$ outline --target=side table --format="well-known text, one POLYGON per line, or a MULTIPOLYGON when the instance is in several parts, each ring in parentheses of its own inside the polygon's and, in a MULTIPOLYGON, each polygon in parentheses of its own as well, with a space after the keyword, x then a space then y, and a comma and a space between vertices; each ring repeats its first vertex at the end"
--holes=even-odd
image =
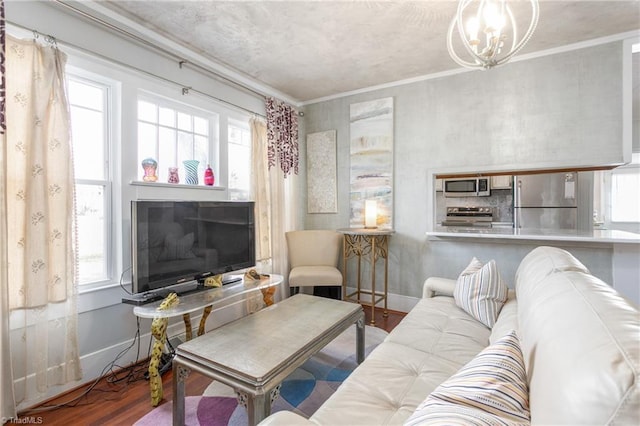
POLYGON ((343 256, 343 279, 342 292, 343 300, 369 303, 362 298, 362 294, 371 296, 371 325, 375 325, 375 306, 384 300, 384 307, 383 316, 387 318, 388 268, 388 240, 395 231, 388 229, 344 228, 336 230, 344 235, 343 256), (347 278, 348 260, 357 257, 357 280, 355 292, 347 294, 347 278), (371 267, 371 289, 362 289, 361 282, 362 259, 369 260, 371 267), (376 291, 376 264, 379 258, 384 260, 384 284, 383 291, 376 291))

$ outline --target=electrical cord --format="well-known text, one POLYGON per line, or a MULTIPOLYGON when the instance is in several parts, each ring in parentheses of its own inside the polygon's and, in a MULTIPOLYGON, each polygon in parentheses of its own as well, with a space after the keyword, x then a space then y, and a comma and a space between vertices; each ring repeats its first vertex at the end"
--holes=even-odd
POLYGON ((139 373, 140 368, 139 361, 140 345, 141 341, 140 336, 140 319, 137 317, 137 329, 132 342, 129 346, 125 348, 108 364, 104 367, 99 375, 87 388, 84 392, 68 401, 59 404, 45 405, 27 410, 22 415, 35 414, 64 407, 73 407, 78 406, 81 399, 87 396, 90 392, 94 390, 102 392, 113 392, 120 393, 123 388, 111 390, 96 389, 97 384, 104 378, 107 383, 113 384, 125 381, 125 386, 134 381, 143 379, 139 373), (118 373, 113 369, 118 367, 117 361, 123 357, 137 343, 136 361, 128 367, 128 372, 122 377, 118 377, 118 373), (107 371, 110 371, 110 375, 106 375, 107 371))
POLYGON ((126 288, 123 284, 123 280, 124 274, 128 271, 132 269, 132 267, 130 267, 125 269, 124 269, 121 274, 119 282, 120 287, 129 295, 133 295, 133 293, 126 288))

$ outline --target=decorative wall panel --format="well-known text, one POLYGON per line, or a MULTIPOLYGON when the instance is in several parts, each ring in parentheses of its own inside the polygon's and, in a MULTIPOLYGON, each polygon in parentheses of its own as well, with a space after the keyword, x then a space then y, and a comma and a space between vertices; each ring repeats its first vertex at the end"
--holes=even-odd
POLYGON ((336 130, 307 134, 307 181, 308 213, 337 213, 337 192, 336 151, 336 130))

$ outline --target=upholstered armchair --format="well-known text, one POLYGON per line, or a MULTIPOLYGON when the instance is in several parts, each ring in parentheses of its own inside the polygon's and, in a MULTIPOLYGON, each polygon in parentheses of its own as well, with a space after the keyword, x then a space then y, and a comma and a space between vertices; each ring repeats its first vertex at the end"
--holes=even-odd
POLYGON ((291 268, 288 279, 290 288, 295 288, 299 291, 300 287, 312 288, 322 286, 342 286, 343 277, 338 267, 343 238, 342 234, 332 230, 303 230, 299 231, 291 231, 286 233, 289 263, 291 268))

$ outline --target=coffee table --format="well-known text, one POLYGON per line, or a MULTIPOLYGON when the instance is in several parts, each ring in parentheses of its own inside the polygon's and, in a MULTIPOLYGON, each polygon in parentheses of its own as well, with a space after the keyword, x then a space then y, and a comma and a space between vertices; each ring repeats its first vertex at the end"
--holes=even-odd
POLYGON ((360 304, 302 294, 298 294, 258 312, 228 324, 178 346, 173 363, 173 425, 184 425, 185 379, 192 370, 231 386, 236 391, 238 402, 247 408, 249 425, 254 426, 270 414, 271 404, 278 396, 280 383, 297 368, 353 324, 357 325, 356 354, 358 364, 364 359, 364 313, 360 304))

